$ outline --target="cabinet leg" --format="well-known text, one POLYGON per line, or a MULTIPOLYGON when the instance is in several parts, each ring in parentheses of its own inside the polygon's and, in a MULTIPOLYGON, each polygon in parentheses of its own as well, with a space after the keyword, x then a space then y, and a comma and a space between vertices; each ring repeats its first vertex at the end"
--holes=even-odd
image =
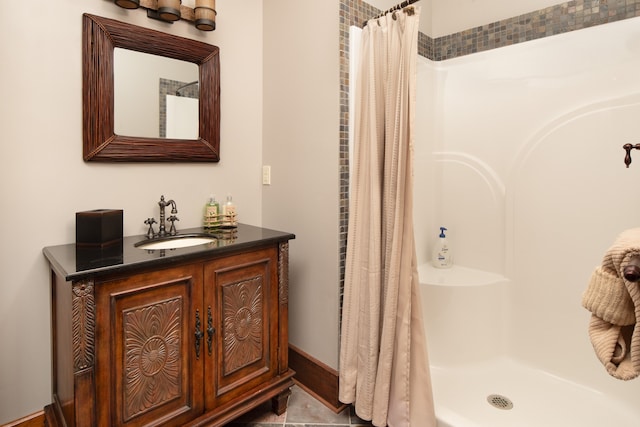
POLYGON ((60 422, 59 424, 55 415, 55 411, 53 407, 53 404, 50 405, 47 405, 44 409, 44 413, 45 417, 44 424, 45 427, 61 427, 60 422))
POLYGON ((272 398, 272 410, 276 415, 281 415, 286 412, 287 408, 288 399, 291 394, 291 389, 287 389, 276 396, 272 398))

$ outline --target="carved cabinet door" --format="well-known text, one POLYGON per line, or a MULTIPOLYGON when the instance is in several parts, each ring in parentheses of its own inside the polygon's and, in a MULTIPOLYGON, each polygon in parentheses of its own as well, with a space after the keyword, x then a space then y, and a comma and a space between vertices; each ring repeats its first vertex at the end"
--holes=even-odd
POLYGON ((202 375, 203 363, 203 349, 197 347, 203 343, 197 336, 198 328, 203 329, 202 314, 200 310, 202 299, 202 263, 134 275, 121 279, 96 284, 97 329, 96 334, 96 414, 99 426, 116 426, 181 425, 201 414, 204 408, 202 375))
POLYGON ((221 258, 206 264, 204 270, 204 308, 214 330, 210 330, 212 339, 207 345, 207 357, 205 367, 205 408, 208 410, 224 404, 237 397, 265 384, 277 374, 278 358, 278 311, 277 248, 269 248, 248 253, 221 258))

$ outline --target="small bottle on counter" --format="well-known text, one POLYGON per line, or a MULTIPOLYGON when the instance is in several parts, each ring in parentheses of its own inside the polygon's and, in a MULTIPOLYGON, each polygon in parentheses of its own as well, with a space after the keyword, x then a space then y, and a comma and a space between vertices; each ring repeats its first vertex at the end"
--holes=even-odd
POLYGON ((220 208, 218 203, 215 198, 215 195, 210 195, 209 199, 204 208, 204 219, 203 224, 205 229, 212 229, 218 227, 220 224, 219 216, 220 212, 220 208))
POLYGON ((236 205, 233 203, 231 195, 228 195, 226 203, 222 207, 222 225, 226 227, 233 227, 237 226, 237 216, 236 205))

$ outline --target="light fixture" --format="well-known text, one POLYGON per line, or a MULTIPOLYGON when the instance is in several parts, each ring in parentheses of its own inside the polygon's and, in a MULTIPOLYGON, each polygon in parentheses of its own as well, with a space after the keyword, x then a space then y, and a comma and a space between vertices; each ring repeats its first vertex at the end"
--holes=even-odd
POLYGON ((206 31, 211 31, 215 30, 215 18, 216 14, 215 5, 215 0, 195 0, 195 25, 199 30, 206 31))
POLYGON ((167 21, 175 21, 179 20, 181 16, 180 11, 181 0, 158 0, 158 7, 157 11, 160 19, 167 21))
POLYGON ((126 9, 137 9, 140 5, 140 1, 138 0, 114 0, 114 3, 119 6, 126 9))
POLYGON ((114 4, 125 9, 136 9, 140 8, 146 10, 147 16, 149 18, 171 23, 182 20, 194 23, 196 28, 202 31, 212 31, 216 29, 216 21, 217 12, 215 9, 215 0, 190 0, 196 5, 193 7, 187 6, 182 4, 182 0, 114 0, 114 4))

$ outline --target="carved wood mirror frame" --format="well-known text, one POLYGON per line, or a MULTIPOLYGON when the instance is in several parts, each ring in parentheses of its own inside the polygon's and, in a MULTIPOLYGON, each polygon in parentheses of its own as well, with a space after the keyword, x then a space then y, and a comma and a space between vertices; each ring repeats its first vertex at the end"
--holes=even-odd
POLYGON ((218 47, 201 42, 93 15, 83 14, 83 156, 85 161, 121 162, 219 162, 220 128, 220 64, 218 47), (195 140, 137 137, 116 135, 114 131, 114 51, 116 47, 190 62, 198 65, 200 86, 199 109, 199 138, 195 140))

